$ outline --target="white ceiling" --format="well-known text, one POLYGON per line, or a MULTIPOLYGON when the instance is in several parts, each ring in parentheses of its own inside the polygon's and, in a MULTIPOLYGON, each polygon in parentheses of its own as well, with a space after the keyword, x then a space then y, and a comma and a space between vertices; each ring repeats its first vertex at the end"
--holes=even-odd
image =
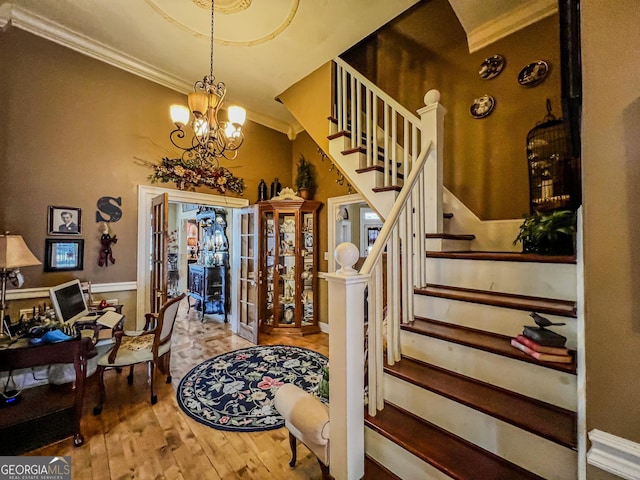
MULTIPOLYGON (((214 63, 214 75, 228 85, 227 102, 244 106, 253 120, 286 133, 297 130, 295 119, 274 99, 290 86, 403 12, 420 0, 216 0, 214 63)), ((209 72, 210 50, 210 0, 0 0, 0 29, 13 25, 181 92, 191 92, 194 82, 209 72)), ((525 13, 512 16, 526 19, 532 16, 531 11, 548 9, 556 0, 449 0, 468 35, 470 48, 473 40, 477 45, 510 28, 503 25, 507 12, 520 11, 525 13), (481 29, 493 24, 489 35, 481 29)))

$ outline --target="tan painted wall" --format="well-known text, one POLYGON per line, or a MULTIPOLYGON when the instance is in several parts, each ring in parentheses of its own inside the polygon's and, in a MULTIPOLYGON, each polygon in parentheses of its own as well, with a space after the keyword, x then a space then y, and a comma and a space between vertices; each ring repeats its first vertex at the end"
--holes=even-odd
POLYGON ((422 107, 424 94, 434 88, 441 91, 443 104, 448 111, 445 121, 444 174, 446 187, 482 219, 518 218, 529 211, 529 185, 525 147, 527 134, 546 114, 545 101, 550 97, 555 115, 561 118, 558 17, 554 15, 470 55, 465 34, 447 0, 432 0, 419 4, 346 53, 343 58, 412 112, 422 107), (518 85, 517 76, 522 67, 535 60, 546 60, 551 67, 549 76, 541 85, 527 88, 518 85), (484 58, 500 53, 506 60, 506 65, 500 76, 484 81, 477 73, 484 58), (474 99, 485 94, 493 95, 497 103, 492 114, 484 119, 473 119, 468 112, 474 99))
MULTIPOLYGON (((640 16, 637 0, 621 0, 613 4, 596 0, 582 0, 583 122, 583 163, 585 290, 587 385, 587 430, 596 428, 640 443, 640 375, 640 313, 640 255, 638 247, 640 224, 638 217, 640 198, 640 92, 638 57, 640 38, 637 33, 640 16)), ((589 466, 589 479, 608 479, 619 478, 589 466)))
MULTIPOLYGON (((162 156, 171 155, 168 135, 172 127, 168 112, 170 103, 186 103, 185 96, 17 29, 11 28, 0 34, 0 173, 0 229, 22 235, 36 256, 42 260, 47 232, 47 211, 49 204, 82 208, 82 237, 85 241, 85 270, 63 273, 44 273, 42 267, 25 267, 26 287, 51 286, 76 277, 99 283, 135 281, 137 260, 138 184, 147 184, 151 169, 138 161, 158 162, 162 156), (111 227, 119 240, 112 250, 117 263, 106 268, 97 266, 99 235, 95 218, 96 202, 102 196, 122 197, 123 217, 111 227)), ((291 173, 292 144, 285 135, 249 121, 245 128, 246 140, 235 162, 222 162, 246 181, 246 197, 253 203, 257 197, 257 186, 260 179, 277 176, 290 182, 291 173)), ((174 188, 173 183, 160 186, 174 188)))
POLYGON ((331 114, 331 61, 316 70, 292 86, 280 95, 279 98, 289 111, 304 128, 315 142, 323 151, 328 152, 328 140, 329 126, 328 119, 331 114))
MULTIPOLYGON (((297 172, 297 164, 301 153, 313 166, 317 185, 313 199, 323 202, 323 206, 319 212, 319 271, 327 271, 327 262, 324 255, 328 250, 327 239, 328 229, 327 218, 328 212, 326 207, 328 198, 336 196, 346 195, 348 191, 346 182, 341 186, 336 182, 338 178, 336 169, 330 171, 331 163, 328 159, 322 160, 317 151, 318 146, 307 132, 301 132, 294 142, 293 148, 292 167, 294 180, 297 172)), ((319 280, 319 293, 318 316, 320 321, 327 323, 327 286, 325 280, 319 280)), ((326 115, 324 124, 327 128, 326 115)))

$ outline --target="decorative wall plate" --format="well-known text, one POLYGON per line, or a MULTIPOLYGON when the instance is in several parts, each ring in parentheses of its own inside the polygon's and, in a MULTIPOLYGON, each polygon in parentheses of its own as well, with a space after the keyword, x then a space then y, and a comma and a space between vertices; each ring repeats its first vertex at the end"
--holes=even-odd
POLYGON ((490 95, 484 95, 475 99, 470 107, 470 113, 472 117, 476 119, 480 119, 485 117, 489 115, 493 110, 495 105, 495 99, 490 95))
POLYGON ((491 79, 495 77, 500 74, 503 69, 505 65, 505 58, 501 55, 494 55, 485 59, 480 66, 479 73, 480 77, 485 80, 491 79))
POLYGON ((518 75, 518 83, 523 86, 530 87, 540 84, 547 76, 549 72, 549 66, 546 61, 538 60, 540 61, 533 62, 525 66, 518 75))

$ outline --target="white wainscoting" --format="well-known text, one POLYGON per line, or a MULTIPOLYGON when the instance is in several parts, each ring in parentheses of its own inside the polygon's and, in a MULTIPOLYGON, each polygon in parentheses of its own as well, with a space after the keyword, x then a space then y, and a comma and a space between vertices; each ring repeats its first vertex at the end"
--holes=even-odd
POLYGON ((587 461, 589 464, 628 480, 640 480, 640 444, 634 442, 593 428, 588 435, 592 445, 587 454, 587 461))
MULTIPOLYGON (((7 300, 27 299, 38 298, 49 298, 49 287, 38 287, 36 288, 31 288, 7 290, 7 300)), ((91 284, 91 293, 121 292, 126 291, 137 290, 137 282, 133 281, 129 281, 127 282, 119 282, 96 284, 91 284)))

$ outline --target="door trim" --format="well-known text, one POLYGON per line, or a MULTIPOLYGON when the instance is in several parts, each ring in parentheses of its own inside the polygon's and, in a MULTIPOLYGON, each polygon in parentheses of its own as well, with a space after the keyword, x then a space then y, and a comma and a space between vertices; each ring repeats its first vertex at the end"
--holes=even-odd
POLYGON ((149 234, 151 226, 150 210, 152 198, 163 193, 167 193, 171 202, 192 203, 206 205, 222 206, 232 208, 239 208, 249 205, 249 200, 241 198, 236 198, 197 192, 185 191, 145 185, 138 185, 138 221, 137 244, 137 284, 139 288, 137 289, 136 324, 137 330, 144 326, 144 315, 149 304, 149 293, 150 273, 149 264, 151 251, 149 234))

